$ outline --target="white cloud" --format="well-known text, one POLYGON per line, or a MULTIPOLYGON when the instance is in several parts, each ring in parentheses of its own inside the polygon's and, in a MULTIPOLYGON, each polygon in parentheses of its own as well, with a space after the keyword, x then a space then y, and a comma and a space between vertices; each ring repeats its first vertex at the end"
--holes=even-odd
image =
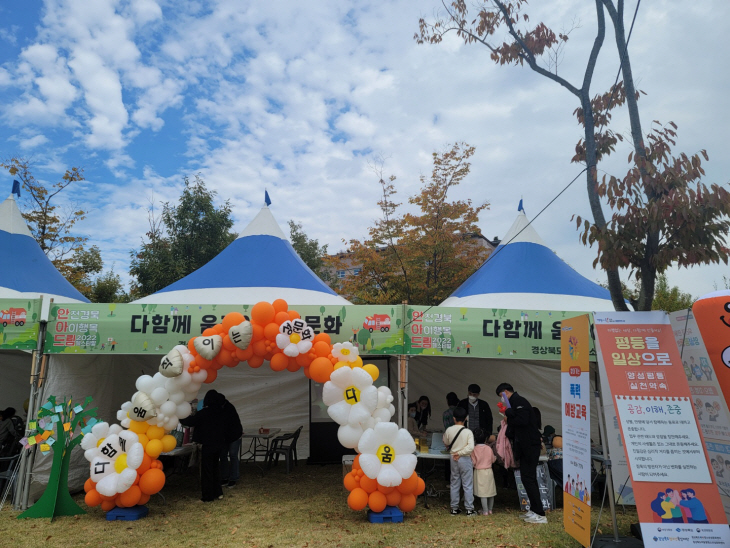
POLYGON ((36 148, 48 142, 48 139, 43 135, 38 134, 32 137, 20 140, 19 145, 21 148, 27 150, 36 148))

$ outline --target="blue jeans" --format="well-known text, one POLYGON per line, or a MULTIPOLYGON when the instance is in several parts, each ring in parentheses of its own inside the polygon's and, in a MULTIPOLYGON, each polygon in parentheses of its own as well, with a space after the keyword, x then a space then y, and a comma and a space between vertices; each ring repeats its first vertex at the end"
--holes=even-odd
POLYGON ((236 482, 240 478, 239 465, 239 458, 242 440, 240 437, 228 446, 221 449, 220 456, 220 479, 236 482))
POLYGON ((470 456, 465 456, 456 461, 452 458, 450 459, 451 473, 450 489, 451 501, 451 509, 458 509, 460 500, 460 490, 463 486, 464 494, 464 501, 466 510, 474 511, 473 482, 473 465, 470 456))

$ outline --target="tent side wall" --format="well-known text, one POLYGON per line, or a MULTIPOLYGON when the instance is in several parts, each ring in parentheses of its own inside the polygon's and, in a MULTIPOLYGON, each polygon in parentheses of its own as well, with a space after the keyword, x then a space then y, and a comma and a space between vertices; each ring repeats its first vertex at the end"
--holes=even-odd
POLYGON ((32 353, 18 350, 3 350, 0 354, 0 409, 11 407, 15 408, 17 415, 26 420, 26 413, 23 406, 30 394, 30 377, 32 369, 32 353))

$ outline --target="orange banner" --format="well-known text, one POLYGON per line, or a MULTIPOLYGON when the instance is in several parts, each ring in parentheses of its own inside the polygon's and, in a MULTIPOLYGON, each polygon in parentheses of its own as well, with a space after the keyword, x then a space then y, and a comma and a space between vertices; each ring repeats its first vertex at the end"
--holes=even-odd
POLYGON ((724 395, 730 394, 730 290, 713 293, 701 298, 693 304, 692 310, 703 340, 717 379, 724 395))

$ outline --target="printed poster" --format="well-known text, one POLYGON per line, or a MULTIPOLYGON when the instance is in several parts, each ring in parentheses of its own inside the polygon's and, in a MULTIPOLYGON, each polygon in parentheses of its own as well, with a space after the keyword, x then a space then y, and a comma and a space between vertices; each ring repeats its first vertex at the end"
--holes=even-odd
POLYGON ((670 320, 682 361, 683 369, 689 385, 695 412, 703 435, 706 449, 710 459, 711 468, 718 486, 726 516, 730 518, 730 415, 727 404, 707 351, 693 312, 684 310, 670 313, 670 320))
POLYGON ((590 434, 590 404, 592 396, 589 379, 590 335, 590 324, 588 315, 563 320, 561 330, 561 383, 562 405, 563 467, 563 498, 564 506, 563 521, 565 530, 583 546, 590 547, 591 523, 591 472, 592 468, 590 434))
POLYGON ((0 349, 36 350, 39 332, 39 323, 41 308, 41 299, 0 299, 0 349))
POLYGON ((639 312, 627 313, 595 312, 594 316, 596 337, 599 342, 599 368, 605 370, 624 443, 624 448, 632 477, 632 483, 645 547, 730 546, 730 531, 717 487, 714 483, 703 439, 695 413, 691 394, 667 314, 663 312, 639 312))

